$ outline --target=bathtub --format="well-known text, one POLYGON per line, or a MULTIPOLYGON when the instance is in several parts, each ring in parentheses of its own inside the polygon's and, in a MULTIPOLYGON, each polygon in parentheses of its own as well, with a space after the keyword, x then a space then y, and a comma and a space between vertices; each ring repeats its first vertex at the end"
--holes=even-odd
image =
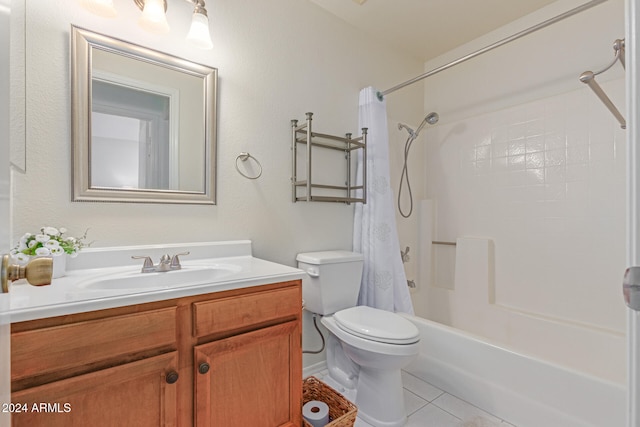
POLYGON ((626 423, 626 391, 623 385, 605 381, 572 369, 553 364, 485 341, 481 338, 442 324, 418 317, 401 314, 418 327, 421 337, 420 355, 405 370, 435 386, 519 427, 624 427, 626 423))

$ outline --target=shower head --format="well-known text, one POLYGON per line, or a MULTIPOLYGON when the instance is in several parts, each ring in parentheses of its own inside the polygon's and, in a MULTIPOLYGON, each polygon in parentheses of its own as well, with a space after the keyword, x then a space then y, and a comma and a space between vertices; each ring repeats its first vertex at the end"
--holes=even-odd
POLYGON ((439 115, 434 112, 430 112, 424 119, 418 128, 415 132, 414 137, 417 137, 420 132, 424 126, 428 123, 428 124, 433 125, 437 123, 439 119, 439 115))
POLYGON ((433 125, 437 123, 439 119, 439 115, 435 112, 431 112, 425 117, 417 129, 414 131, 408 126, 399 122, 398 127, 399 130, 405 128, 409 134, 411 138, 416 138, 422 129, 427 123, 433 125))
POLYGON ((425 119, 430 125, 434 125, 435 124, 439 121, 439 117, 438 113, 434 112, 430 112, 425 118, 425 119))

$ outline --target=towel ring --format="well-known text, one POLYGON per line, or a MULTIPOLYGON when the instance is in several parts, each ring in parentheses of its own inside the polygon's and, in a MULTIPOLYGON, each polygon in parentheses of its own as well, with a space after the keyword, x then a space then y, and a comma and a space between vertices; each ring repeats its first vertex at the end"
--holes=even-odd
POLYGON ((243 176, 248 179, 252 179, 253 180, 258 179, 262 174, 262 170, 263 172, 262 166, 258 160, 248 152, 242 152, 236 157, 235 166, 237 171, 243 176), (255 176, 251 176, 247 175, 241 171, 238 165, 238 160, 242 160, 244 162, 248 160, 250 158, 252 158, 258 166, 259 167, 259 171, 257 175, 255 176))

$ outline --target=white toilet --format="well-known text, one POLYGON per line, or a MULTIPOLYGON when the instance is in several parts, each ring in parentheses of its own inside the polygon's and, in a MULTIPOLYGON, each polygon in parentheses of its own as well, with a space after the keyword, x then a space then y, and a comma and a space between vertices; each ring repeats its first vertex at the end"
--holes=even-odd
POLYGON ((419 352, 419 332, 416 326, 408 320, 392 312, 364 306, 356 306, 359 292, 363 266, 363 258, 361 254, 345 251, 324 251, 298 254, 297 259, 299 268, 307 272, 309 278, 303 281, 303 297, 306 310, 323 316, 321 322, 330 332, 327 342, 327 366, 331 379, 349 390, 355 390, 355 403, 358 407, 358 417, 376 427, 397 427, 405 425, 407 419, 405 414, 401 371, 419 352))

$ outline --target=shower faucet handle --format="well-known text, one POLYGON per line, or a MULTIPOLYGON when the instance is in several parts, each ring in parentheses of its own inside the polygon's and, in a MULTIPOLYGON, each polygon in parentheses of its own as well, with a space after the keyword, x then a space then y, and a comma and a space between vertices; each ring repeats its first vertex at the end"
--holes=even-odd
POLYGON ((405 263, 411 260, 409 254, 410 248, 408 245, 405 250, 405 251, 400 250, 402 262, 405 263))

